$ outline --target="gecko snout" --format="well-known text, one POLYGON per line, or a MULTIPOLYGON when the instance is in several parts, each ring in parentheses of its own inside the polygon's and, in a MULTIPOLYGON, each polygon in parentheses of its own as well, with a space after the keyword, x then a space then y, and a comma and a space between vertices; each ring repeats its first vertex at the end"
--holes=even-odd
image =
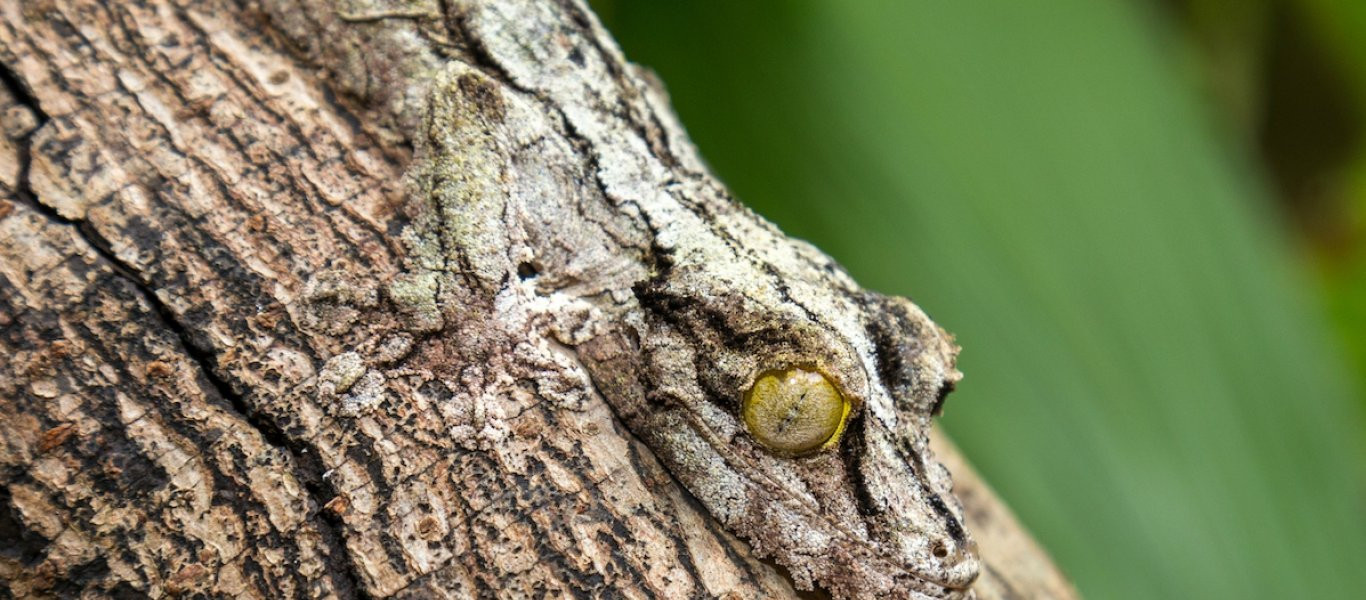
POLYGON ((980 567, 976 544, 971 538, 957 539, 946 531, 929 531, 911 521, 901 521, 888 541, 900 545, 903 559, 916 564, 917 574, 927 580, 950 589, 966 589, 977 578, 980 567))
POLYGON ((938 582, 948 587, 960 589, 965 588, 975 581, 979 573, 980 565, 975 546, 969 539, 965 544, 949 538, 940 538, 932 541, 930 545, 930 553, 933 561, 937 563, 938 569, 943 575, 938 582))

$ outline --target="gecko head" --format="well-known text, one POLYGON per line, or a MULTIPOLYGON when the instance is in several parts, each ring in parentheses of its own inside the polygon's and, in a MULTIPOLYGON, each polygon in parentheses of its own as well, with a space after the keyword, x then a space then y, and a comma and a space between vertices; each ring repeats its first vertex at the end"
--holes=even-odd
POLYGON ((822 587, 836 597, 964 598, 980 567, 947 471, 933 458, 927 445, 931 419, 960 376, 954 366, 957 349, 951 338, 910 301, 863 291, 818 251, 800 251, 748 267, 741 261, 703 260, 670 264, 668 271, 635 289, 643 318, 635 325, 640 402, 612 400, 621 415, 700 502, 730 530, 748 541, 757 554, 786 568, 799 588, 822 587))

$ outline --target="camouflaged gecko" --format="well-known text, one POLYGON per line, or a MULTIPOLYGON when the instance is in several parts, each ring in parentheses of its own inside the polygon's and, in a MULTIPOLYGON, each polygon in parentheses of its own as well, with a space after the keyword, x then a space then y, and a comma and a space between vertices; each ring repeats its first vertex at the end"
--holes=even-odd
POLYGON ((629 68, 586 8, 573 3, 527 2, 462 7, 462 23, 475 64, 452 61, 435 74, 418 140, 412 190, 422 207, 408 235, 417 271, 400 291, 442 306, 468 306, 529 335, 523 359, 587 375, 620 419, 723 526, 747 541, 757 554, 785 567, 803 590, 819 586, 838 598, 966 598, 980 566, 947 472, 930 455, 927 442, 931 419, 958 378, 953 340, 910 301, 865 291, 821 251, 785 235, 734 200, 704 167, 648 74, 629 68), (544 28, 569 19, 580 29, 544 28))

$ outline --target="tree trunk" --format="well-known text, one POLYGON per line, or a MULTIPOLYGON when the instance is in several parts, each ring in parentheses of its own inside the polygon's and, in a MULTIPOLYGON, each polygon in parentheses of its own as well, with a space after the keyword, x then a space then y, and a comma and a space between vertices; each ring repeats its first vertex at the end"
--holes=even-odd
MULTIPOLYGON (((601 396, 604 370, 578 349, 594 306, 550 301, 515 324, 501 307, 491 261, 514 260, 521 278, 543 280, 552 270, 538 258, 502 256, 511 248, 565 245, 553 228, 512 231, 503 203, 448 218, 432 197, 514 182, 524 194, 593 194, 567 204, 577 212, 536 216, 569 229, 592 221, 602 245, 561 250, 635 270, 639 256, 626 254, 646 233, 629 227, 646 209, 609 198, 613 165, 629 158, 659 162, 723 196, 677 128, 657 85, 625 60, 591 13, 576 0, 332 2, 317 0, 0 1, 0 120, 0 419, 0 589, 11 597, 218 595, 241 597, 660 597, 795 598, 793 579, 715 519, 601 396), (450 133, 462 117, 464 130, 517 129, 507 139, 450 133), (477 152, 518 160, 438 165, 477 152), (596 129, 585 111, 620 119, 625 126, 596 129), (458 96, 473 113, 442 112, 433 106, 458 96), (568 69, 587 84, 564 88, 568 69), (532 155, 505 147, 515 137, 532 155)), ((1071 587, 955 450, 938 445, 985 563, 975 587, 977 598, 1072 597, 1071 587)), ((559 285, 595 288, 595 280, 573 280, 571 268, 559 285)))

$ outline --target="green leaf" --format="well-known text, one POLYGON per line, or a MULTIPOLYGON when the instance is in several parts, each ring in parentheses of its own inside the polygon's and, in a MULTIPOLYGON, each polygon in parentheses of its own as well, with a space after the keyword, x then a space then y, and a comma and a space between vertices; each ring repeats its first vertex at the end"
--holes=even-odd
POLYGON ((1173 35, 1137 3, 1058 0, 1039 2, 767 2, 598 2, 630 58, 658 69, 702 152, 745 202, 839 258, 865 286, 910 296, 960 339, 965 380, 947 405, 947 425, 958 442, 1090 598, 1346 598, 1366 595, 1366 490, 1355 389, 1270 215, 1259 166, 1221 145, 1170 56, 1173 35))

